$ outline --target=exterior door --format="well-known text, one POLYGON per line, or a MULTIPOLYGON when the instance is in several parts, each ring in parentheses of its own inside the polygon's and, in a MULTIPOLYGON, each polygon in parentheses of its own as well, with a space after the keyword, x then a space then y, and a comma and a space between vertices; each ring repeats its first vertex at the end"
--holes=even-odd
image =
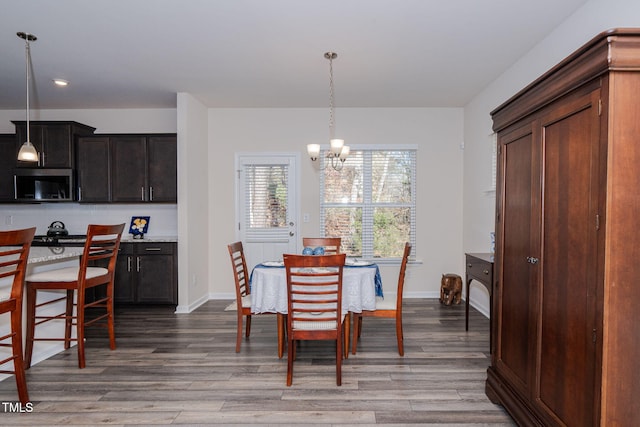
POLYGON ((236 200, 237 210, 237 234, 243 245, 248 268, 252 269, 258 263, 268 260, 281 260, 283 253, 298 253, 298 217, 299 195, 297 188, 298 176, 297 170, 298 154, 262 154, 238 155, 236 159, 237 171, 236 200))

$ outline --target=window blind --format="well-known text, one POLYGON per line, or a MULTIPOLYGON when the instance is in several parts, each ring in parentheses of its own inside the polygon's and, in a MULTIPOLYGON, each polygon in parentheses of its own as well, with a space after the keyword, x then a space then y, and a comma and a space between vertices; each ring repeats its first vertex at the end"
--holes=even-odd
POLYGON ((325 169, 320 179, 322 236, 342 237, 342 250, 350 255, 370 259, 398 258, 402 256, 405 241, 415 246, 416 224, 416 150, 353 150, 340 171, 335 171, 330 166, 325 169))

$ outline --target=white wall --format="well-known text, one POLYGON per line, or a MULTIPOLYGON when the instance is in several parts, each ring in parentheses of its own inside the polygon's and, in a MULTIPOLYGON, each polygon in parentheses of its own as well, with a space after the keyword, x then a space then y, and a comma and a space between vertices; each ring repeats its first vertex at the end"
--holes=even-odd
MULTIPOLYGON (((495 206, 495 195, 486 193, 488 179, 491 175, 491 150, 487 140, 490 133, 492 124, 490 112, 595 36, 608 29, 619 27, 640 27, 640 2, 636 0, 591 0, 578 10, 496 80, 488 86, 464 108, 464 118, 465 152, 464 157, 464 252, 486 252, 489 244, 489 232, 494 230, 495 206)), ((472 304, 487 314, 489 303, 488 295, 482 286, 474 286, 470 294, 472 304)))
MULTIPOLYGON (((414 144, 418 146, 417 225, 416 256, 423 262, 409 266, 406 281, 406 296, 438 296, 441 273, 462 273, 462 152, 460 146, 462 142, 463 116, 461 109, 414 108, 398 109, 368 109, 348 108, 336 110, 336 134, 345 139, 350 146, 377 144, 391 147, 395 144, 414 144)), ((237 238, 235 223, 234 196, 236 175, 233 161, 235 152, 301 152, 301 204, 299 212, 311 213, 310 223, 301 223, 300 235, 317 235, 320 231, 319 218, 319 176, 306 154, 306 144, 313 142, 323 143, 328 140, 327 109, 209 109, 209 142, 210 166, 209 170, 210 210, 210 291, 213 298, 231 298, 235 291, 226 246, 237 238)), ((385 289, 396 289, 398 266, 382 266, 381 272, 385 289)))
POLYGON ((208 261, 209 251, 209 224, 211 216, 209 214, 208 177, 209 163, 207 108, 189 94, 180 93, 177 98, 178 126, 178 232, 180 238, 178 243, 179 275, 178 303, 177 312, 189 312, 208 299, 209 289, 209 265, 208 261))

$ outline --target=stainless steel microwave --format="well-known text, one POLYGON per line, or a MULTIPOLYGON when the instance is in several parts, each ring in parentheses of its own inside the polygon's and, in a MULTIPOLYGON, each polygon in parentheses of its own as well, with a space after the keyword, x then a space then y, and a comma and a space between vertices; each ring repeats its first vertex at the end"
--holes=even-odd
POLYGON ((22 168, 16 168, 14 175, 14 192, 16 201, 29 202, 68 202, 73 201, 73 194, 74 182, 72 169, 22 168))

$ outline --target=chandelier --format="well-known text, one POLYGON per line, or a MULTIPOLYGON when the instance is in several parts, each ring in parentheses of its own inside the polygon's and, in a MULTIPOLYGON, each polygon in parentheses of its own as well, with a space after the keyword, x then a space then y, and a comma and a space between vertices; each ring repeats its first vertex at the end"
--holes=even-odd
MULTIPOLYGON (((329 163, 334 170, 342 170, 344 163, 350 152, 349 146, 344 145, 344 139, 335 139, 334 104, 334 93, 333 70, 332 64, 334 59, 338 57, 336 52, 325 52, 324 57, 329 60, 329 126, 330 148, 326 156, 327 166, 329 163)), ((319 158, 320 152, 320 144, 308 144, 306 149, 311 160, 315 161, 319 158)))
POLYGON ((30 47, 30 42, 38 40, 35 35, 23 32, 18 32, 17 36, 25 40, 26 64, 26 140, 21 147, 18 154, 18 161, 38 162, 39 158, 38 152, 34 146, 30 141, 30 122, 29 97, 30 75, 31 62, 30 47))

